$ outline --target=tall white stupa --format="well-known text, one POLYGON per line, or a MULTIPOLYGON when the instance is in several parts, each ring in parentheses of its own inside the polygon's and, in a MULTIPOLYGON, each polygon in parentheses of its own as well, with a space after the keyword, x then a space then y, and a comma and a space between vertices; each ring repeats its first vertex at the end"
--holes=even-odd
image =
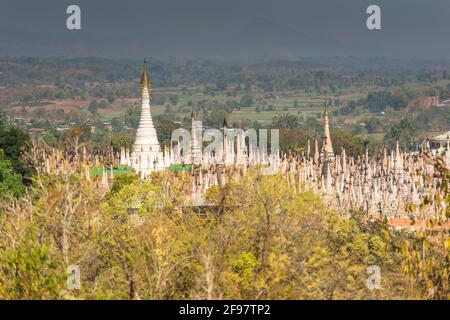
POLYGON ((158 140, 155 128, 153 124, 150 107, 151 88, 151 84, 149 79, 146 60, 144 58, 144 70, 141 79, 141 92, 142 104, 141 115, 135 141, 133 145, 130 159, 131 165, 143 178, 148 177, 151 172, 164 170, 164 159, 158 140))

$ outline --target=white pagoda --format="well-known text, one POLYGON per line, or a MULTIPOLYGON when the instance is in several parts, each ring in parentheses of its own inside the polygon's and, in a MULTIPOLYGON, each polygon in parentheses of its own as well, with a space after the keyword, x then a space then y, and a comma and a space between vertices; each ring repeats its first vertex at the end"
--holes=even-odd
POLYGON ((141 79, 141 95, 142 103, 141 116, 134 143, 129 158, 125 155, 125 159, 121 159, 121 163, 130 165, 132 167, 139 173, 142 178, 146 178, 154 171, 161 171, 165 169, 164 157, 160 147, 151 114, 150 105, 151 89, 151 84, 149 79, 146 60, 144 60, 144 70, 141 79))

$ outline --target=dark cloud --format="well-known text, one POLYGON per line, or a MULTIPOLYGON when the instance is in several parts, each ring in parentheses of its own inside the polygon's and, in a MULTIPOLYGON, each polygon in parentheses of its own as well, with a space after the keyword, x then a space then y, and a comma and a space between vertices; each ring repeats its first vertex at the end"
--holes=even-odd
POLYGON ((172 56, 181 58, 200 57, 223 58, 295 58, 301 56, 326 56, 347 55, 432 58, 450 58, 450 0, 369 0, 184 0, 77 0, 73 1, 59 0, 26 1, 22 0, 0 0, 0 55, 88 56, 92 55, 112 57, 141 57, 145 55, 160 57, 172 56), (365 10, 369 4, 381 5, 383 29, 379 31, 368 31, 365 26, 365 10), (66 9, 69 4, 79 4, 82 10, 82 32, 65 30, 66 9))

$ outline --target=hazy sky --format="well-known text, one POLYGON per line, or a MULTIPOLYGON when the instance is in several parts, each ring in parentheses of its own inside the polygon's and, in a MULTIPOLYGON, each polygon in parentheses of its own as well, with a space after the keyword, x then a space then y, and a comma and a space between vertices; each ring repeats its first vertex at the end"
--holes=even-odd
POLYGON ((429 58, 450 58, 450 0, 136 0, 27 0, 0 0, 0 55, 42 56, 96 56, 140 58, 144 56, 189 58, 202 57, 227 59, 246 58, 271 58, 294 59, 300 56, 344 56, 348 55, 429 58), (82 31, 68 31, 66 27, 66 7, 71 4, 80 5, 82 12, 82 31), (366 8, 371 4, 378 4, 382 10, 382 31, 369 31, 366 27, 366 8))

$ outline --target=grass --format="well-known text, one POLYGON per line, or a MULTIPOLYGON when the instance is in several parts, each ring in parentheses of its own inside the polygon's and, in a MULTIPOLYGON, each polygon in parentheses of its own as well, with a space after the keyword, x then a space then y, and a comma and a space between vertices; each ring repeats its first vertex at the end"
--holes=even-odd
MULTIPOLYGON (((116 175, 132 173, 136 172, 135 171, 133 168, 125 166, 120 166, 117 168, 113 168, 113 174, 116 175)), ((94 177, 98 176, 102 176, 103 172, 103 168, 90 168, 90 176, 94 177)), ((109 168, 105 168, 105 171, 108 176, 112 170, 109 168)))

